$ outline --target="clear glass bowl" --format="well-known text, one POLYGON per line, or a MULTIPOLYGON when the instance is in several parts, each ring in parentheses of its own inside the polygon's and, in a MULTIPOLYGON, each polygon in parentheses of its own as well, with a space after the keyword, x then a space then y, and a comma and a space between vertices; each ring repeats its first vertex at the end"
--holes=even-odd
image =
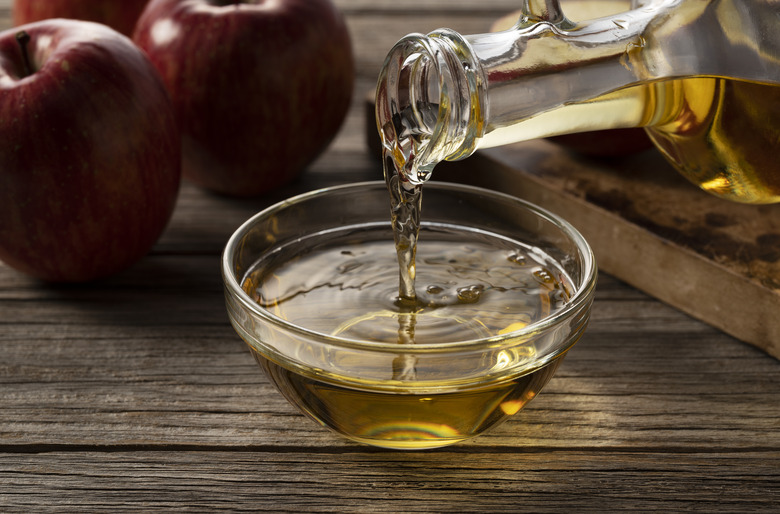
POLYGON ((381 447, 411 449, 440 447, 475 437, 519 411, 548 382, 567 351, 581 336, 587 326, 598 273, 592 252, 586 241, 569 223, 536 206, 508 195, 469 186, 431 182, 424 187, 418 255, 417 279, 431 303, 456 298, 452 306, 400 308, 396 298, 398 269, 390 223, 389 195, 384 182, 367 182, 320 190, 295 197, 264 210, 245 222, 229 239, 222 260, 227 309, 233 325, 271 381, 292 404, 320 424, 354 440, 381 447), (491 296, 495 310, 485 315, 480 301, 491 296), (481 294, 480 300, 462 297, 462 291, 481 294), (425 282, 438 269, 435 286, 425 282), (343 307, 342 296, 353 303, 343 307))

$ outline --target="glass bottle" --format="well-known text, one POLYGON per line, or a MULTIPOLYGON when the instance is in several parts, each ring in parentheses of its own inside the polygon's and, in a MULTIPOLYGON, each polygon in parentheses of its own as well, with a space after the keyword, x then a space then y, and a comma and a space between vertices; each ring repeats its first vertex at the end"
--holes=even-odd
POLYGON ((645 127, 654 144, 685 177, 709 192, 742 203, 771 203, 780 201, 780 19, 780 0, 636 0, 630 10, 579 24, 566 19, 557 0, 524 0, 521 18, 509 31, 465 36, 447 29, 403 37, 388 54, 378 82, 376 116, 387 162, 409 187, 425 182, 438 162, 465 158, 479 148, 563 134, 614 128, 645 127))

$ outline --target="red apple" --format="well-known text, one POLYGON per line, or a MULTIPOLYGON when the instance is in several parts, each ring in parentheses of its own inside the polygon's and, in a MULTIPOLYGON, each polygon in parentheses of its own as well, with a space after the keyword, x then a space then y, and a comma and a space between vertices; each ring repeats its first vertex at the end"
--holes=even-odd
POLYGON ((106 26, 90 22, 70 20, 45 20, 0 33, 0 234, 0 260, 21 271, 48 281, 87 281, 115 273, 140 259, 158 239, 173 211, 180 179, 180 140, 170 100, 153 66, 131 40, 106 26))
POLYGON ((134 40, 148 55, 161 74, 172 97, 183 140, 183 175, 195 183, 219 193, 235 196, 253 196, 266 192, 292 180, 326 148, 340 127, 350 103, 354 78, 354 66, 349 35, 342 15, 329 0, 151 0, 137 24, 134 40))
POLYGON ((51 18, 67 18, 98 22, 109 26, 128 36, 132 34, 136 21, 149 0, 14 0, 13 7, 13 21, 15 26, 51 18))

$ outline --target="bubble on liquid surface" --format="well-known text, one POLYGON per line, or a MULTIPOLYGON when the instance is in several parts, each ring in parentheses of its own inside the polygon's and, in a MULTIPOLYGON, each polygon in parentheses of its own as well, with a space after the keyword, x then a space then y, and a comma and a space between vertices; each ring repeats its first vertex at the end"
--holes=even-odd
POLYGON ((516 251, 510 252, 507 258, 508 261, 518 265, 522 266, 526 265, 526 259, 525 255, 516 251))
POLYGON ((552 285, 556 282, 554 277, 552 273, 547 269, 542 267, 533 271, 533 276, 541 283, 547 285, 552 285))
POLYGON ((457 295, 459 300, 464 303, 474 303, 478 302, 484 290, 484 286, 480 284, 481 285, 473 285, 460 288, 457 291, 457 295))

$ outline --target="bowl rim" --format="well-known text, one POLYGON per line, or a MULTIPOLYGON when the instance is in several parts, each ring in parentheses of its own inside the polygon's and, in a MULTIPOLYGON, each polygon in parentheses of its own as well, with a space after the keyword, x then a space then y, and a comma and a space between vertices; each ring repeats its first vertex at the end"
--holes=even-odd
MULTIPOLYGON (((472 350, 489 347, 494 349, 504 346, 517 346, 518 341, 532 340, 534 336, 551 328, 578 314, 586 304, 592 301, 597 281, 598 269, 592 249, 582 234, 570 223, 561 217, 529 201, 495 190, 464 184, 444 182, 427 182, 423 191, 433 188, 462 191, 502 198, 518 204, 535 215, 554 225, 570 238, 582 254, 584 263, 582 286, 578 287, 566 305, 551 315, 536 321, 514 331, 488 337, 461 340, 448 343, 418 343, 404 348, 404 354, 449 353, 460 350, 472 350)), ((384 181, 363 181, 322 188, 299 194, 276 203, 260 211, 241 224, 228 239, 221 256, 221 268, 224 286, 228 294, 256 316, 287 332, 333 346, 379 353, 397 354, 399 350, 398 344, 373 341, 365 341, 330 335, 292 323, 263 308, 246 293, 240 285, 232 267, 233 257, 242 240, 259 220, 311 199, 347 189, 387 187, 384 181)), ((569 345, 563 348, 553 347, 544 353, 549 357, 567 349, 569 345)), ((390 207, 388 202, 388 224, 390 220, 390 207)))

